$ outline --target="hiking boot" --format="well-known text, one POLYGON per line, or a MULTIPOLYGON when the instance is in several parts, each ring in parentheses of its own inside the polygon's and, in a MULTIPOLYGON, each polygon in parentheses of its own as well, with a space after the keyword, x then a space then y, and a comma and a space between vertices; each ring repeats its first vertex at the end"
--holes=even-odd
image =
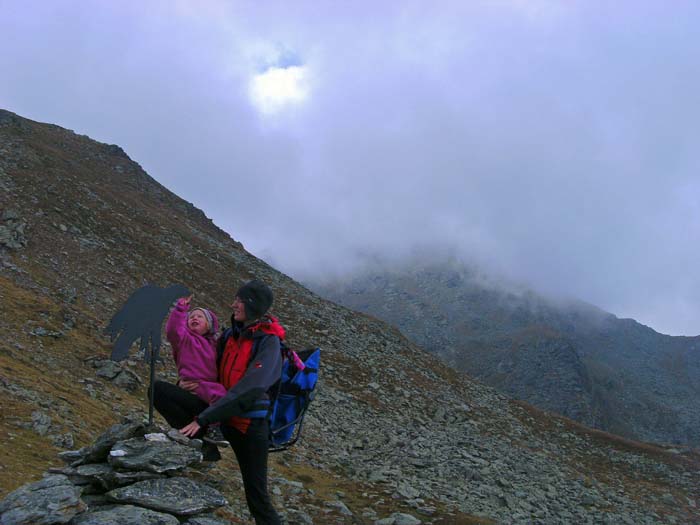
POLYGON ((203 438, 204 442, 219 446, 229 446, 229 444, 224 437, 222 433, 219 425, 210 425, 207 429, 203 438))
POLYGON ((221 460, 221 455, 216 445, 206 442, 202 445, 202 457, 203 455, 202 461, 209 462, 215 462, 221 460))

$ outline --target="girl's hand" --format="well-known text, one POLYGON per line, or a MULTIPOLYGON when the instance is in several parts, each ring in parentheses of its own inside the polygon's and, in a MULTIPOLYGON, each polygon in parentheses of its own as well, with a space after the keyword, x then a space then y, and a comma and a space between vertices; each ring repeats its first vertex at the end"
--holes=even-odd
POLYGON ((185 306, 189 307, 192 299, 193 297, 193 295, 189 295, 191 296, 180 298, 178 302, 182 305, 185 306))
POLYGON ((182 434, 186 436, 191 438, 195 436, 199 432, 201 427, 196 420, 179 430, 182 434))
POLYGON ((199 385, 199 381, 187 380, 181 379, 179 382, 179 386, 183 389, 188 391, 192 393, 195 393, 199 385))

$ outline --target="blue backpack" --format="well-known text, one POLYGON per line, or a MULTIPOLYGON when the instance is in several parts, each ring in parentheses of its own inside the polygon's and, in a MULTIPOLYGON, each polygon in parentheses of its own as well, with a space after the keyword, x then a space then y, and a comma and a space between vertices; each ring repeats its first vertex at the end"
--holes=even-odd
POLYGON ((304 415, 315 395, 315 389, 318 378, 318 370, 320 362, 320 348, 312 348, 296 353, 281 342, 281 350, 284 358, 281 377, 276 387, 276 393, 271 397, 270 420, 270 446, 269 451, 274 452, 285 450, 294 444, 300 438, 304 415))

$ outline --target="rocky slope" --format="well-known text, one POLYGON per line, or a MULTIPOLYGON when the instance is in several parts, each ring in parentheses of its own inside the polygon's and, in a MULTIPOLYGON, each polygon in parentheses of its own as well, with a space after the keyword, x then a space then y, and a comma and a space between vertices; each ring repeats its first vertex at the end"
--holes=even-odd
POLYGON ((406 270, 398 269, 367 273, 342 282, 328 283, 317 288, 321 294, 348 306, 377 316, 393 324, 416 343, 443 358, 450 364, 513 397, 572 418, 587 425, 635 439, 700 446, 700 408, 696 402, 700 393, 700 337, 673 337, 660 334, 630 319, 620 319, 595 307, 580 302, 556 303, 526 290, 514 291, 484 279, 475 269, 466 267, 454 261, 441 263, 423 261, 406 270))
MULTIPOLYGON (((57 126, 33 122, 0 110, 0 301, 4 308, 0 321, 0 393, 3 398, 0 429, 6 438, 0 442, 0 497, 40 476, 50 467, 61 467, 56 453, 92 443, 98 434, 127 415, 144 417, 146 368, 137 355, 119 365, 108 361, 110 346, 101 333, 110 317, 134 289, 149 281, 159 285, 180 282, 196 292, 196 300, 225 317, 230 296, 241 282, 254 276, 270 282, 276 294, 275 312, 288 328, 292 346, 320 345, 323 351, 319 393, 310 413, 302 443, 272 459, 271 487, 277 505, 291 523, 634 523, 689 523, 700 520, 698 497, 700 458, 696 453, 626 441, 516 402, 450 368, 381 321, 326 301, 246 252, 199 211, 158 184, 118 147, 98 143, 57 126)), ((229 501, 217 514, 236 524, 247 522, 240 481, 229 450, 222 461, 200 475, 229 501)), ((175 376, 167 347, 158 374, 171 381, 175 376)), ((100 502, 87 499, 88 512, 100 511, 100 502)))

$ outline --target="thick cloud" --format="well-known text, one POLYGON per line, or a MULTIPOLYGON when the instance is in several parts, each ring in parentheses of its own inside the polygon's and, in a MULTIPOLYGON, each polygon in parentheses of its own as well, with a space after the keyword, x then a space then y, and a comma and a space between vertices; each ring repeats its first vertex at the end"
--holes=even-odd
POLYGON ((37 2, 0 0, 0 71, 0 106, 30 118, 56 123, 106 142, 119 144, 155 178, 202 209, 247 248, 298 278, 348 271, 378 255, 400 258, 419 245, 447 247, 507 278, 521 280, 544 292, 575 296, 668 333, 695 334, 700 307, 699 146, 700 37, 694 27, 700 5, 692 2, 556 2, 534 1, 426 2, 306 3, 164 2, 37 2), (271 66, 303 66, 309 91, 307 100, 271 116, 256 111, 248 92, 252 77, 271 66))

